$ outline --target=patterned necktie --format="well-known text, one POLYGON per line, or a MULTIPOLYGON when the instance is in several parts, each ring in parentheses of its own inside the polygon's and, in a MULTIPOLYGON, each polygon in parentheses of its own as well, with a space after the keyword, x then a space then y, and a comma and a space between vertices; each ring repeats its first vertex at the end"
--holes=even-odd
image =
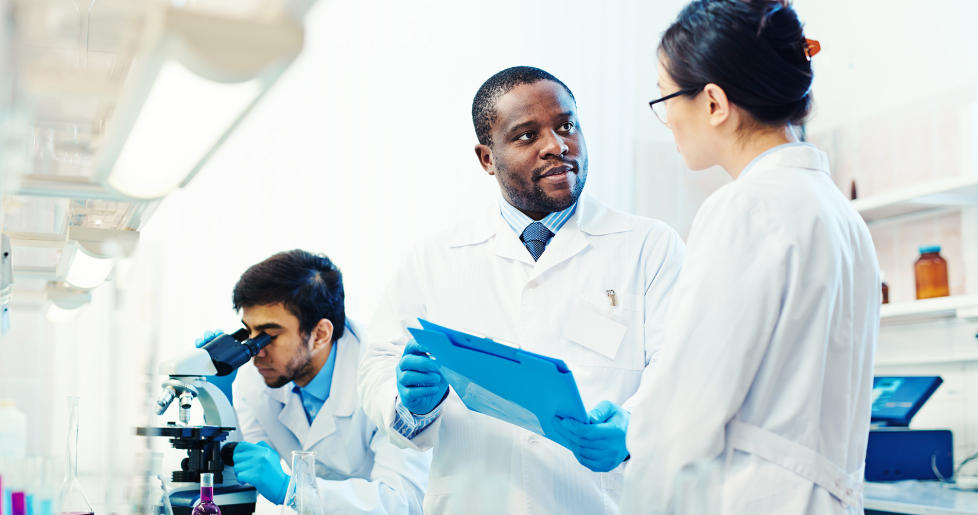
POLYGON ((520 238, 528 250, 535 261, 542 255, 547 243, 554 235, 545 225, 538 221, 528 225, 523 232, 520 238))

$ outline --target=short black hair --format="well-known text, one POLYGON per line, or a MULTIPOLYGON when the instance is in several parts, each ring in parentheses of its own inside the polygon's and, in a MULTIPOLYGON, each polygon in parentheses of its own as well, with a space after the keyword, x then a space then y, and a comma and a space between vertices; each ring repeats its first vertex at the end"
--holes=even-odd
POLYGON ((664 56, 667 72, 680 88, 698 92, 705 84, 713 83, 722 88, 732 103, 745 110, 759 123, 770 126, 803 123, 811 108, 811 89, 813 74, 802 25, 788 0, 694 0, 683 9, 674 23, 665 31, 659 46, 660 56, 664 56))
POLYGON ((308 335, 323 317, 331 321, 334 328, 332 340, 336 341, 343 335, 345 326, 344 292, 341 272, 327 256, 296 249, 278 253, 248 268, 241 276, 234 288, 232 299, 234 309, 282 303, 287 310, 299 320, 301 334, 308 335))
POLYGON ((472 107, 472 119, 479 144, 492 145, 491 128, 496 119, 496 104, 499 98, 517 86, 525 84, 532 84, 542 80, 549 80, 562 86, 576 104, 576 100, 570 89, 561 81, 551 74, 541 69, 529 66, 515 66, 503 70, 495 74, 483 83, 474 97, 472 107))

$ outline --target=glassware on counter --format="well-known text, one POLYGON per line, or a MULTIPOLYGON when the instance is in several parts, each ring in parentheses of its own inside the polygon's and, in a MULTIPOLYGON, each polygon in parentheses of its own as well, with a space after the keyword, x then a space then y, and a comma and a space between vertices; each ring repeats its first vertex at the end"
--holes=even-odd
POLYGON ((14 477, 22 466, 27 444, 27 438, 28 424, 26 415, 17 409, 15 401, 7 399, 0 399, 0 515, 8 515, 12 509, 13 495, 21 486, 16 484, 20 479, 14 477))
POLYGON ((318 490, 315 469, 316 465, 315 452, 308 452, 292 451, 292 473, 281 512, 282 515, 296 514, 301 515, 326 515, 318 490))
POLYGON ((885 275, 881 270, 880 274, 881 286, 881 292, 882 304, 889 304, 888 290, 888 286, 885 279, 885 275))
POLYGON ((137 455, 135 459, 137 473, 132 475, 128 484, 126 497, 128 506, 126 513, 137 514, 166 515, 174 515, 172 506, 169 500, 169 489, 162 473, 162 466, 163 454, 159 452, 144 452, 137 455))
POLYGON ((915 263, 914 267, 916 286, 916 298, 921 299, 948 296, 949 291, 946 261, 940 256, 941 246, 923 246, 919 248, 920 256, 915 263))
POLYGON ((34 456, 27 459, 24 469, 27 473, 26 486, 26 508, 28 515, 52 515, 54 501, 58 491, 58 479, 55 464, 53 458, 47 457, 34 456))
POLYGON ((213 473, 202 473, 200 484, 200 498, 193 508, 192 515, 221 515, 221 511, 218 506, 214 502, 213 473))
POLYGON ((67 462, 66 475, 58 497, 58 509, 62 515, 95 515, 91 504, 85 495, 77 478, 77 464, 79 418, 78 407, 79 398, 71 395, 68 399, 69 416, 68 421, 67 450, 66 449, 67 462))

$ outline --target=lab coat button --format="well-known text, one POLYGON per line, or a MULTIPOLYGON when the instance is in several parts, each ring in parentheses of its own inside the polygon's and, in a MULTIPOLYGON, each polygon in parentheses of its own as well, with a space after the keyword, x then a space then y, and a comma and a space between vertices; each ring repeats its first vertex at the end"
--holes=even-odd
POLYGON ((530 436, 528 439, 529 444, 533 445, 537 445, 538 444, 540 439, 536 436, 530 436))

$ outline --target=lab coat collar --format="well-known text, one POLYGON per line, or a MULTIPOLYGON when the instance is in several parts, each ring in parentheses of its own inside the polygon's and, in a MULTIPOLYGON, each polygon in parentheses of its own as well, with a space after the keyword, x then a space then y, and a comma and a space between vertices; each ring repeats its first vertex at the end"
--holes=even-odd
POLYGON ((350 417, 357 408, 356 377, 359 352, 359 331, 350 328, 354 325, 349 321, 344 335, 335 343, 336 361, 330 389, 330 395, 310 426, 300 399, 292 391, 293 382, 279 388, 265 388, 265 393, 283 406, 277 417, 280 422, 293 433, 306 450, 336 431, 335 417, 350 417))
POLYGON ((309 449, 316 445, 322 440, 336 431, 337 423, 337 418, 351 417, 357 406, 356 378, 359 352, 359 342, 351 331, 346 331, 343 336, 337 343, 337 360, 332 382, 330 396, 326 401, 319 413, 313 421, 306 439, 302 441, 305 449, 309 449))
MULTIPOLYGON (((500 213, 497 200, 468 222, 460 227, 458 233, 449 241, 449 247, 461 247, 481 244, 496 236, 500 242, 497 246, 497 254, 533 264, 532 258, 500 213)), ((609 209, 596 200, 587 195, 581 195, 575 213, 565 224, 554 238, 558 238, 561 233, 579 231, 589 235, 595 236, 628 231, 632 229, 630 221, 622 217, 613 216, 609 209)), ((553 245, 552 241, 548 249, 553 245)))
POLYGON ((359 330, 351 330, 353 323, 348 323, 344 334, 337 343, 337 360, 332 379, 330 396, 324 405, 324 409, 329 408, 334 416, 351 416, 358 406, 357 401, 356 382, 360 343, 357 336, 359 330))
POLYGON ((739 178, 743 178, 749 174, 756 175, 758 171, 780 168, 802 168, 829 173, 828 155, 809 143, 799 142, 794 142, 776 146, 764 152, 753 159, 740 174, 739 178))

